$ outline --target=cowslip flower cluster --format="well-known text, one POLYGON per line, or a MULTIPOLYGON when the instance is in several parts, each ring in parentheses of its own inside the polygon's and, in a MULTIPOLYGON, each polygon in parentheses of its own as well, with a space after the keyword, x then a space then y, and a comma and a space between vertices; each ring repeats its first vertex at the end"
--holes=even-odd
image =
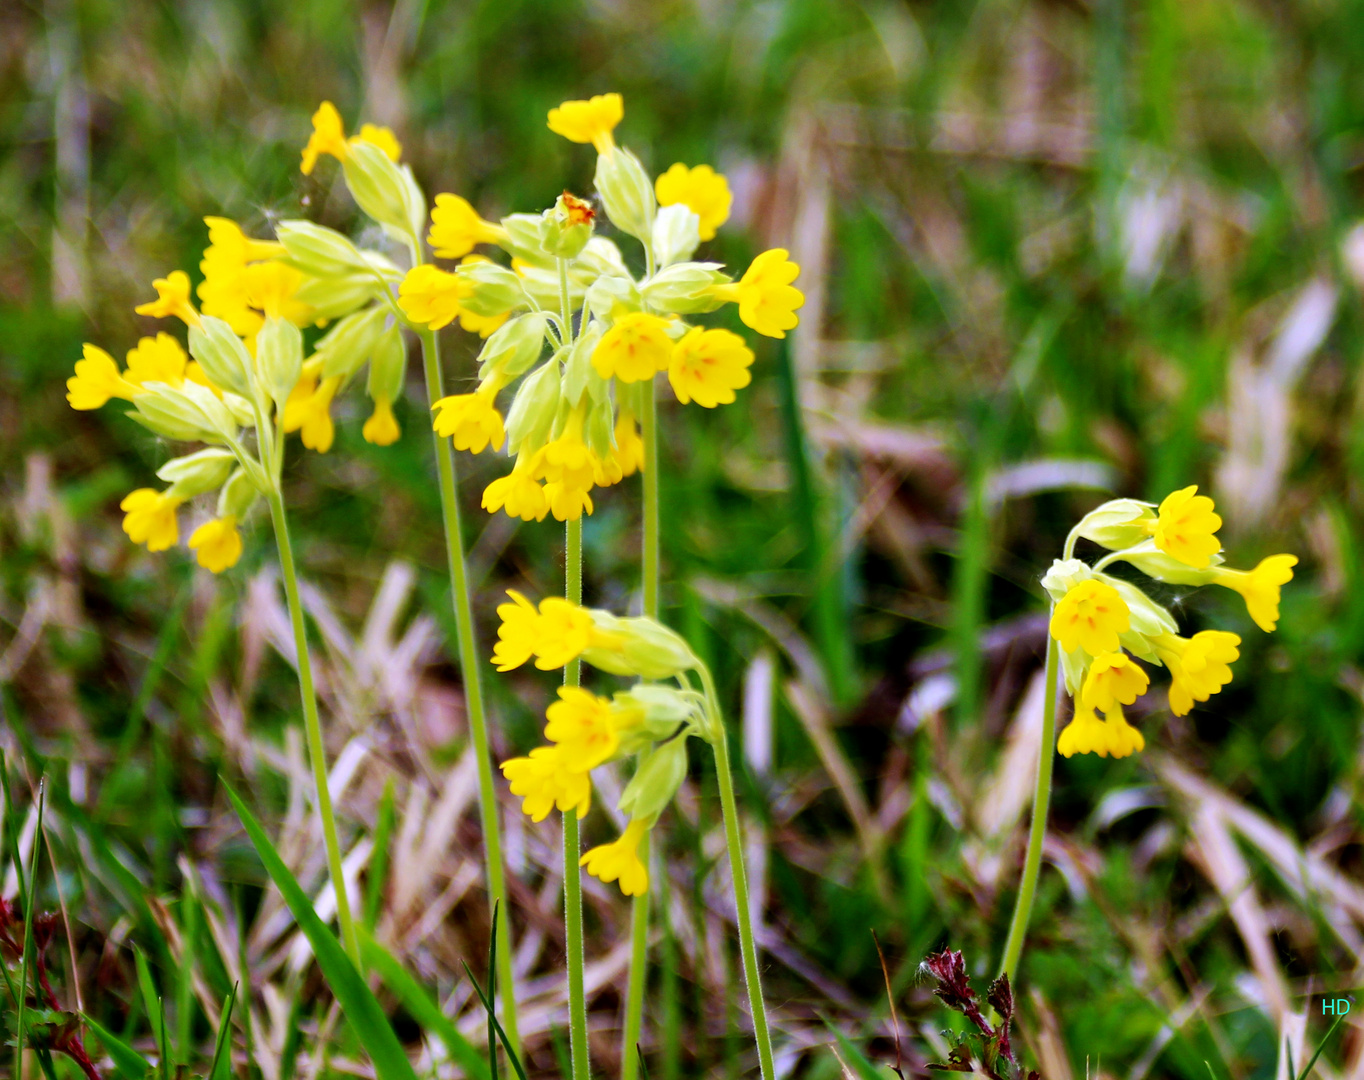
MULTIPOLYGON (((189 275, 179 269, 152 283, 158 298, 135 308, 139 315, 180 319, 188 329, 188 351, 167 331, 143 338, 127 354, 124 370, 105 350, 88 343, 67 384, 69 404, 76 410, 97 410, 114 398, 132 403, 131 418, 169 441, 206 443, 207 448, 169 461, 156 473, 168 486, 133 490, 121 503, 127 536, 156 553, 179 542, 179 509, 191 499, 218 491, 216 516, 196 528, 187 541, 199 564, 218 574, 236 564, 244 548, 238 527, 260 497, 278 489, 285 434, 298 431, 305 447, 326 453, 336 434, 329 409, 335 397, 368 364, 367 387, 375 408, 362 433, 372 443, 387 445, 399 437, 390 405, 400 391, 406 355, 400 333, 380 299, 402 274, 382 254, 346 245, 338 257, 331 237, 307 222, 281 222, 275 240, 254 239, 230 218, 210 217, 195 308, 189 275), (301 328, 329 326, 305 360, 301 328)), ((354 154, 360 145, 397 157, 397 144, 384 129, 366 128, 358 138, 317 152, 354 154)))
POLYGON ((1132 705, 1150 686, 1150 677, 1135 659, 1166 668, 1170 677, 1168 700, 1173 715, 1183 715, 1221 690, 1232 678, 1231 664, 1239 657, 1240 636, 1226 631, 1206 630, 1183 638, 1171 613, 1134 584, 1103 572, 1114 561, 1124 561, 1158 582, 1190 586, 1213 584, 1232 589, 1243 597, 1250 617, 1265 632, 1273 632, 1278 622, 1281 587, 1292 579, 1297 558, 1289 554, 1270 555, 1249 572, 1225 567, 1217 532, 1222 524, 1212 501, 1192 486, 1171 493, 1158 505, 1127 499, 1109 501, 1082 518, 1067 541, 1067 558, 1055 561, 1041 582, 1054 602, 1049 631, 1058 644, 1067 688, 1075 702, 1074 716, 1057 740, 1060 754, 1091 753, 1124 757, 1145 747, 1144 737, 1125 718, 1122 707, 1132 705), (1093 567, 1068 555, 1077 539, 1082 537, 1110 550, 1093 567))
POLYGON ((542 214, 513 213, 497 222, 484 220, 470 203, 454 193, 437 194, 427 239, 437 258, 461 261, 452 271, 428 264, 414 266, 402 281, 398 303, 410 321, 434 330, 455 322, 483 336, 478 387, 436 402, 435 430, 463 451, 504 450, 516 460, 510 473, 486 487, 483 508, 528 520, 574 520, 595 509, 591 491, 614 484, 644 467, 639 421, 655 375, 665 371, 678 401, 712 408, 732 402, 749 381, 754 354, 740 334, 691 324, 684 319, 736 303, 741 321, 762 335, 780 338, 795 325, 804 297, 792 284, 800 270, 780 248, 763 252, 737 281, 717 264, 692 260, 701 241, 711 239, 730 214, 728 181, 709 166, 675 164, 651 183, 639 159, 613 139, 624 112, 620 94, 605 94, 550 109, 547 126, 570 141, 594 146, 598 154, 595 183, 601 209, 613 227, 644 245, 645 273, 635 277, 614 241, 596 234, 597 209, 567 192, 542 214), (489 245, 511 257, 506 267, 474 251, 489 245), (520 380, 505 417, 497 405, 498 394, 520 380))
POLYGON ((704 696, 691 689, 686 674, 700 669, 700 662, 680 637, 649 617, 622 618, 602 610, 585 608, 561 598, 549 597, 535 605, 517 592, 509 591, 511 602, 497 608, 501 621, 493 661, 502 672, 532 660, 543 670, 559 669, 576 658, 611 674, 648 679, 607 698, 576 686, 563 686, 546 713, 545 744, 499 766, 528 816, 539 823, 554 809, 584 817, 591 807, 591 771, 608 762, 634 758, 634 772, 617 805, 630 821, 618 840, 588 850, 579 864, 605 883, 618 882, 623 894, 634 897, 648 891, 648 872, 638 853, 639 845, 685 779, 687 764, 686 736, 715 739, 716 721, 704 696), (652 680, 676 679, 679 686, 671 687, 652 680))

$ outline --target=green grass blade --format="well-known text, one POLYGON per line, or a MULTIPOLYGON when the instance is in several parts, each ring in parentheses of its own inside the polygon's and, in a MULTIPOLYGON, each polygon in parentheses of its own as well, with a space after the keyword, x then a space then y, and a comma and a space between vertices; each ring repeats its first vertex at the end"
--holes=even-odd
POLYGON ((97 1037, 113 1061, 116 1071, 126 1080, 145 1080, 152 1066, 140 1053, 106 1029, 87 1014, 82 1014, 83 1020, 88 1029, 97 1037))
MULTIPOLYGON (((29 975, 33 965, 31 957, 33 946, 32 928, 34 909, 36 905, 36 875, 42 844, 44 810, 45 806, 45 779, 40 779, 38 793, 37 826, 34 833, 34 843, 29 872, 27 894, 28 902, 25 908, 23 939, 22 943, 15 1045, 16 1049, 15 1080, 22 1080, 26 1001, 29 975)), ((23 879, 22 863, 16 863, 16 878, 23 879)))
POLYGON ((215 1051, 208 1074, 208 1080, 227 1080, 230 1075, 230 1061, 231 1019, 237 995, 237 986, 235 983, 224 1002, 221 1019, 215 1042, 215 1051))
POLYGON ((372 933, 376 925, 381 905, 389 867, 389 847, 395 823, 395 789, 391 776, 385 783, 379 806, 373 837, 373 852, 370 862, 370 871, 367 882, 364 912, 362 921, 365 928, 372 933))
POLYGON ((387 1017, 362 977, 345 953, 338 939, 317 915, 309 898, 282 860, 261 826, 232 788, 223 785, 264 866, 311 945, 317 962, 344 1014, 370 1057, 381 1080, 416 1080, 416 1075, 387 1017))
POLYGON ((302 1036, 299 1021, 303 1012, 303 1001, 301 993, 294 993, 292 999, 281 1056, 279 1080, 293 1080, 302 1036))
POLYGON ((193 1023, 195 1004, 193 981, 197 961, 200 915, 197 901, 192 890, 187 888, 182 898, 182 929, 183 951, 179 966, 176 1001, 176 1045, 179 1063, 188 1065, 193 1036, 193 1023))
POLYGON ((527 1080, 526 1074, 518 1057, 514 1051, 506 1034, 501 1024, 496 1018, 492 1003, 485 994, 482 988, 474 977, 467 964, 462 962, 466 973, 490 1018, 492 1025, 504 1048, 520 1080, 527 1080))
POLYGON ((465 1038, 451 1020, 441 1011, 437 1002, 391 953, 364 931, 360 935, 361 956, 367 968, 378 975, 388 990, 396 996, 413 1019, 428 1033, 439 1039, 470 1080, 489 1080, 487 1063, 474 1045, 465 1038))
POLYGON ((485 1000, 487 1004, 488 1026, 487 1036, 489 1051, 489 1069, 491 1080, 498 1080, 498 1071, 496 1051, 496 1019, 493 1005, 496 1001, 496 955, 497 923, 499 908, 496 902, 493 909, 489 943, 488 968, 488 984, 485 1000))
MULTIPOLYGON (((1302 1072, 1297 1076, 1297 1080, 1304 1080, 1311 1072, 1330 1038, 1345 1017, 1346 1013, 1337 1016, 1306 1065, 1302 1072)), ((1289 1051, 1290 1067, 1290 1075, 1292 1075, 1291 1058, 1291 1047, 1289 1051)))
POLYGON ((886 1080, 886 1076, 879 1071, 851 1041, 826 1018, 821 1017, 826 1027, 834 1037, 841 1053, 857 1072, 861 1080, 886 1080))
POLYGON ((169 1054, 166 1038, 164 1023, 158 1025, 158 1016, 162 1016, 161 999, 155 986, 147 959, 140 947, 134 946, 135 965, 142 1000, 157 1047, 162 1071, 164 1071, 169 1054))

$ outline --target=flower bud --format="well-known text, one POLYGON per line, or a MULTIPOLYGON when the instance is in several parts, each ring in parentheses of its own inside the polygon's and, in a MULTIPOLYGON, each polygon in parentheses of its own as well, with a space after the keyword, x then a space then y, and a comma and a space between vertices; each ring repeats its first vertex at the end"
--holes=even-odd
POLYGON ((571 405, 577 405, 590 388, 593 392, 593 400, 600 400, 608 389, 607 383, 596 373, 591 364, 591 355, 602 335, 602 324, 594 320, 590 320, 587 327, 579 336, 569 350, 565 363, 561 388, 562 398, 571 405))
POLYGON ((407 352, 401 331, 395 323, 381 332, 372 350, 367 376, 367 392, 372 399, 393 402, 401 396, 407 363, 407 352))
POLYGON ((222 394, 222 400, 233 420, 240 427, 251 429, 255 427, 256 413, 251 403, 239 395, 227 391, 222 394))
POLYGON ((343 276, 360 271, 369 274, 370 269, 360 252, 348 238, 336 231, 306 220, 289 220, 278 223, 275 233, 288 254, 288 261, 309 276, 326 278, 343 276))
POLYGON ((581 253, 593 234, 595 213, 590 204, 566 191, 556 200, 555 206, 543 212, 539 227, 539 246, 547 253, 562 259, 574 259, 581 253))
POLYGON ((710 263, 684 262, 663 269, 647 282, 641 291, 645 302, 658 310, 682 314, 702 313, 716 310, 725 302, 712 295, 713 287, 730 283, 732 279, 717 269, 720 264, 710 263))
POLYGON ((256 365, 264 386, 281 413, 291 392, 299 381, 303 359, 303 345, 300 330, 287 320, 269 317, 257 334, 256 365))
MULTIPOLYGON (((602 460, 608 459, 614 450, 614 409, 609 397, 604 395, 594 403, 588 413, 584 427, 585 441, 590 449, 602 460)), ((605 381, 597 377, 598 381, 605 387, 605 381)))
POLYGON ((229 450, 218 448, 207 448, 193 454, 173 459, 164 464, 156 473, 157 477, 171 485, 165 494, 181 499, 188 499, 219 487, 228 477, 236 462, 235 455, 229 450))
POLYGON ((456 272, 462 280, 472 286, 471 292, 460 300, 462 306, 477 315, 494 316, 515 309, 527 306, 526 292, 519 277, 510 269, 489 261, 462 263, 456 272))
POLYGON ((384 328, 387 311, 378 304, 342 319, 316 344, 316 354, 323 358, 322 378, 341 376, 348 377, 360 368, 370 356, 384 328))
POLYGON ((651 239, 652 227, 657 204, 653 185, 638 159, 630 151, 612 145, 605 153, 599 154, 594 181, 609 220, 618 228, 647 244, 651 239))
POLYGON ((611 239, 598 235, 593 235, 575 262, 575 267, 594 276, 607 275, 629 277, 629 271, 617 245, 611 239))
POLYGON ((635 819, 653 819, 671 802, 688 772, 687 739, 677 738, 660 744, 642 754, 635 774, 622 793, 618 805, 621 810, 635 819))
POLYGON ((310 308, 310 317, 320 325, 345 316, 370 303, 379 292, 381 286, 372 273, 366 272, 331 278, 309 278, 304 281, 293 297, 310 308))
POLYGON ((250 376, 253 366, 251 357, 241 339, 224 320, 213 316, 205 315, 200 317, 200 325, 189 327, 188 338, 189 351, 212 383, 225 390, 231 390, 248 398, 252 397, 250 376))
POLYGON ((537 361, 543 349, 548 316, 541 312, 532 312, 510 320, 497 329, 485 342, 478 356, 480 364, 478 375, 481 382, 494 374, 506 377, 508 381, 524 373, 537 361))
POLYGON ((247 471, 239 468, 231 474, 219 493, 217 512, 219 518, 231 516, 241 520, 253 505, 260 493, 247 471))
POLYGON ((657 267, 665 267, 681 260, 689 259, 700 244, 699 225, 700 217, 683 202, 660 208, 654 220, 652 234, 652 249, 657 267))
POLYGON ((1072 558, 1067 560, 1055 560, 1047 572, 1040 580, 1053 603, 1059 602, 1072 589, 1081 582, 1094 577, 1094 573, 1088 565, 1079 559, 1072 558))
POLYGON ((1074 530, 1076 535, 1090 540, 1110 550, 1118 550, 1134 546, 1142 542, 1149 535, 1144 523, 1154 519, 1153 504, 1129 498, 1121 498, 1104 503, 1084 516, 1074 530))
POLYGON ((598 319, 608 323, 614 320, 620 314, 642 310, 643 302, 640 293, 633 280, 629 276, 602 275, 588 288, 584 300, 585 307, 598 319))
MULTIPOLYGON (((178 390, 162 384, 154 391, 138 395, 133 402, 145 425, 163 436, 177 440, 216 442, 236 437, 236 425, 227 407, 208 388, 186 380, 178 390)), ((143 384, 155 387, 159 384, 143 384)))
POLYGON ((349 144, 343 164, 346 181, 353 198, 367 216, 392 230, 397 238, 405 242, 419 242, 426 217, 425 199, 415 181, 408 166, 395 164, 382 149, 368 142, 358 141, 349 144))
POLYGON ((515 213, 502 218, 500 223, 505 231, 505 237, 499 240, 499 245, 512 256, 530 265, 548 269, 555 269, 555 258, 541 246, 542 215, 524 213, 515 213))
POLYGON ((558 409, 560 394, 560 361, 557 355, 525 379, 518 389, 505 421, 509 453, 518 453, 524 444, 537 449, 547 441, 558 409))
POLYGON ((693 691, 685 691, 663 684, 639 683, 629 690, 616 693, 613 698, 616 703, 642 710, 645 718, 642 726, 653 741, 660 741, 676 734, 680 723, 695 724, 704 717, 700 697, 693 691))

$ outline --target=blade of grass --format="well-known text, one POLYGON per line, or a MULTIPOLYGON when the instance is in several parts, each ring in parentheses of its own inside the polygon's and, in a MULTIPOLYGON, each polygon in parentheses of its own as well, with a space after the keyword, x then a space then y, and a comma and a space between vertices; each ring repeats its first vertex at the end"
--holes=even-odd
POLYGON ((426 1031, 439 1039, 471 1080, 489 1080, 487 1064, 474 1045, 467 1040, 425 989, 403 966, 401 962, 364 930, 360 935, 361 954, 367 969, 378 975, 388 990, 396 996, 413 1019, 426 1031))
POLYGON ((135 945, 133 949, 138 983, 149 1025, 152 1028, 160 1059, 163 1065, 168 1055, 168 1048, 165 1043, 165 1029, 157 1027, 157 1017, 160 1011, 160 997, 154 984, 147 959, 141 948, 135 945))
POLYGON ((386 781, 379 805, 373 837, 373 854, 371 858, 362 921, 363 927, 372 933, 375 927, 382 902, 389 865, 389 847, 395 823, 395 791, 392 777, 386 781))
POLYGON ((853 1066, 861 1080, 886 1080, 885 1076, 879 1072, 876 1066, 872 1064, 852 1042, 825 1017, 820 1016, 823 1022, 836 1041, 841 1052, 840 1059, 845 1057, 853 1066))
MULTIPOLYGON (((1305 1080, 1311 1072, 1330 1038, 1347 1014, 1342 1014, 1337 1016, 1301 1073, 1297 1075, 1297 1080, 1305 1080)), ((1291 1055, 1291 1045, 1289 1049, 1290 1075, 1292 1075, 1291 1055)))
POLYGON ((140 1053, 105 1028, 87 1014, 81 1014, 84 1022, 90 1032, 96 1036, 112 1060, 118 1073, 127 1080, 145 1080, 152 1066, 140 1053))
MULTIPOLYGON (((496 933, 499 910, 499 904, 495 901, 493 906, 491 931, 489 938, 488 983, 486 1002, 496 1003, 496 947, 497 937, 496 933)), ((491 1080, 498 1080, 498 1071, 496 1051, 496 1032, 495 1013, 490 1003, 488 1010, 488 1028, 487 1035, 489 1051, 489 1073, 491 1080)))
POLYGON ((215 1043, 215 1050, 208 1074, 208 1080, 226 1080, 230 1075, 230 1024, 237 993, 237 984, 235 984, 225 999, 215 1043))
POLYGON ((271 878, 312 947, 318 965, 356 1035, 371 1058, 380 1080, 416 1080, 416 1075, 385 1013, 336 937, 316 913, 309 898, 282 860, 261 826, 234 790, 224 782, 224 787, 251 841, 271 878))
POLYGON ((279 1080, 293 1080, 302 1035, 299 1021, 303 1011, 303 996, 299 993, 294 993, 292 998, 281 1055, 279 1080))
POLYGON ((466 962, 462 962, 465 971, 490 1018, 493 1028, 500 1039, 517 1075, 520 1080, 526 1080, 526 1074, 518 1057, 511 1046, 507 1036, 501 1024, 496 1018, 491 1002, 469 968, 466 962))
POLYGON ((194 975, 196 968, 200 915, 197 902, 192 891, 187 888, 182 897, 183 917, 182 936, 183 948, 179 966, 176 1002, 176 1043, 179 1064, 188 1065, 192 1040, 192 1026, 195 1002, 194 995, 194 975))

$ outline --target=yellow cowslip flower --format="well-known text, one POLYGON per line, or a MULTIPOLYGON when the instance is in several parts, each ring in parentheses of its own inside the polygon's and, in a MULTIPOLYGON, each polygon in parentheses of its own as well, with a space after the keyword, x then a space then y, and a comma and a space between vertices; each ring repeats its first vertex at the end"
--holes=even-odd
POLYGON ((178 524, 176 512, 183 499, 149 488, 142 488, 132 492, 121 501, 120 507, 125 513, 123 529, 134 543, 145 544, 151 553, 168 549, 178 541, 178 524))
POLYGON ((189 549, 196 550, 198 564, 216 574, 234 566, 242 555, 243 545, 235 516, 228 515, 202 524, 191 535, 188 542, 189 549))
POLYGON ((561 749, 558 745, 534 748, 528 757, 515 758, 500 764, 501 770, 510 783, 512 793, 523 798, 522 811, 538 823, 556 806, 563 814, 575 811, 579 820, 590 810, 591 782, 587 772, 571 770, 565 766, 561 749))
POLYGON ((593 470, 593 480, 596 487, 609 487, 621 481, 624 476, 623 466, 613 451, 604 459, 592 454, 593 470))
POLYGON ((1252 571, 1240 571, 1219 566, 1210 569, 1211 581, 1240 593, 1244 600, 1250 617, 1265 632, 1275 631, 1279 617, 1280 588, 1294 577, 1292 569, 1298 562, 1296 555, 1278 554, 1263 559, 1252 571))
POLYGON ((380 148, 393 161, 398 161, 401 155, 401 146, 390 129, 370 124, 363 125, 358 135, 348 140, 345 135, 343 121, 335 106, 329 101, 323 101, 312 117, 313 132, 302 152, 301 172, 305 175, 311 174, 319 157, 324 154, 329 154, 341 161, 345 160, 350 144, 361 141, 370 143, 380 148))
POLYGON ((1197 495, 1197 486, 1193 485, 1169 494, 1160 505, 1157 517, 1145 522, 1145 527, 1159 549, 1179 561, 1200 570, 1209 564, 1211 556, 1221 550, 1221 544, 1215 535, 1223 520, 1215 513, 1213 500, 1206 496, 1197 495))
POLYGON ((562 760, 575 771, 587 772, 610 759, 619 748, 621 730, 638 724, 643 718, 642 709, 617 706, 609 699, 598 696, 579 687, 565 687, 558 689, 559 700, 548 707, 546 715, 545 739, 560 746, 562 760))
POLYGON ((532 474, 538 479, 546 479, 545 494, 554 517, 560 521, 577 520, 584 512, 591 514, 594 508, 590 493, 598 478, 602 463, 585 443, 582 433, 584 416, 581 404, 571 411, 560 436, 540 449, 531 461, 532 474))
POLYGON ((362 427, 362 436, 369 443, 380 446, 389 446, 400 438, 401 430, 393 414, 391 403, 386 397, 375 397, 373 412, 362 427))
POLYGON ((763 335, 783 339, 786 331, 795 327, 800 322, 794 312, 804 304, 804 294, 791 284, 799 274, 799 265, 789 261, 787 250, 771 249, 757 256, 739 281, 710 287, 710 294, 718 299, 738 303, 740 319, 752 329, 763 335))
POLYGON ((667 319, 643 312, 630 312, 615 320, 594 348, 591 358, 592 366, 603 379, 617 378, 622 384, 652 379, 657 372, 667 370, 672 359, 673 343, 667 332, 667 319))
POLYGON ((1130 612, 1116 589, 1105 583, 1087 578, 1068 591, 1055 607, 1050 624, 1050 633, 1067 653, 1081 648, 1092 656, 1118 652, 1120 635, 1130 628, 1130 612))
POLYGON ((399 305, 412 322, 426 324, 431 331, 441 329, 461 314, 460 300, 470 294, 471 286, 456 275, 429 264, 421 264, 411 269, 404 278, 399 289, 399 305))
POLYGON ((539 615, 535 606, 516 590, 507 590, 508 596, 512 598, 512 603, 499 605, 496 612, 501 620, 498 631, 498 641, 494 648, 492 661, 500 672, 511 670, 527 662, 535 653, 539 615))
POLYGON ((1102 711, 1109 714, 1117 704, 1130 705, 1149 688, 1149 676, 1126 653, 1114 652, 1097 655, 1088 671, 1081 692, 1081 704, 1085 709, 1102 711))
POLYGON ((493 404, 501 385, 497 379, 491 377, 474 393, 447 396, 440 399, 431 407, 436 411, 432 429, 441 437, 452 437, 455 449, 480 453, 491 444, 494 450, 500 450, 505 440, 504 419, 493 404))
POLYGON ((164 278, 154 280, 153 287, 157 293, 157 299, 134 307, 135 313, 157 318, 178 317, 190 326, 199 326, 200 319, 190 300, 190 281, 186 273, 177 269, 164 278))
POLYGON ((73 409, 86 411, 100 408, 112 398, 131 401, 140 388, 121 376, 117 364, 107 352, 87 342, 83 347, 83 359, 75 363, 75 375, 67 381, 67 400, 73 409))
POLYGON ((341 376, 332 376, 319 380, 320 368, 305 367, 303 373, 286 402, 282 424, 285 433, 300 431, 303 445, 320 453, 328 452, 334 440, 335 430, 330 413, 330 405, 341 383, 341 376))
POLYGON ((519 666, 535 655, 537 669, 548 670, 563 667, 590 648, 617 649, 621 643, 618 635, 598 630, 589 610, 560 597, 550 597, 541 601, 538 610, 519 592, 507 590, 514 603, 499 605, 497 612, 501 621, 492 659, 499 671, 507 671, 519 666))
POLYGON ((1078 705, 1075 714, 1058 739, 1057 751, 1068 758, 1077 753, 1095 753, 1103 757, 1123 758, 1143 749, 1146 743, 1140 732, 1127 723, 1120 706, 1116 704, 1105 720, 1100 720, 1092 710, 1078 705))
POLYGON ((427 239, 437 257, 455 259, 464 257, 480 244, 495 244, 506 238, 506 230, 498 224, 484 220, 466 199, 451 193, 441 193, 436 195, 431 217, 432 224, 427 239))
POLYGON ((1223 631, 1200 631, 1189 640, 1173 634, 1164 634, 1150 639, 1160 659, 1171 673, 1172 680, 1169 692, 1169 703, 1173 715, 1182 716, 1190 712, 1195 702, 1205 701, 1233 679, 1230 664, 1238 659, 1241 640, 1238 635, 1223 631))
POLYGON ((649 881, 647 869, 638 856, 638 848, 641 840, 651 826, 642 819, 632 819, 621 837, 611 843, 592 848, 581 857, 580 864, 593 876, 607 884, 618 880, 622 893, 627 896, 639 896, 647 892, 649 881))
MULTIPOLYGON (((160 382, 177 387, 185 380, 190 362, 187 354, 175 338, 164 332, 159 332, 155 338, 144 336, 126 356, 127 368, 123 377, 129 382, 139 386, 151 382, 160 382)), ((207 381, 201 378, 192 381, 207 381)))
POLYGON ((281 318, 303 328, 313 322, 313 307, 296 299, 295 295, 307 280, 307 276, 297 269, 276 260, 249 264, 243 269, 243 282, 247 299, 252 307, 262 310, 267 317, 281 318))
POLYGON ((1122 758, 1144 749, 1145 741, 1142 733, 1127 722, 1120 706, 1115 706, 1113 710, 1106 714, 1105 724, 1108 730, 1108 752, 1115 758, 1122 758))
POLYGON ((755 356, 740 336, 728 330, 693 327, 674 345, 668 369, 669 380, 679 401, 684 404, 694 401, 706 409, 735 401, 735 390, 747 386, 751 380, 749 369, 755 356))
POLYGON ((617 420, 614 431, 616 445, 614 457, 620 467, 622 476, 628 477, 645 468, 645 447, 633 415, 622 411, 617 420))
POLYGON ((719 227, 728 219, 732 203, 732 196, 725 176, 714 171, 711 166, 703 164, 690 169, 682 163, 676 163, 656 179, 655 188, 659 206, 666 206, 681 203, 696 213, 699 219, 699 238, 703 241, 713 239, 719 227))
POLYGON ((208 227, 210 247, 204 251, 204 260, 209 261, 222 261, 243 265, 253 262, 272 260, 286 255, 284 246, 279 242, 258 240, 247 236, 239 224, 229 218, 210 216, 202 219, 208 227))
POLYGON ((222 217, 206 217, 210 243, 200 264, 203 279, 197 289, 203 313, 224 319, 238 335, 249 338, 259 331, 265 320, 258 309, 289 318, 298 325, 306 325, 311 311, 304 305, 293 305, 285 312, 285 304, 305 279, 303 273, 273 261, 286 254, 283 245, 276 242, 256 240, 247 236, 236 222, 222 217), (269 270, 254 270, 255 265, 273 268, 269 270))
POLYGON ((484 490, 481 506, 491 514, 503 509, 511 516, 527 521, 533 520, 542 521, 549 511, 549 504, 544 488, 535 478, 530 468, 531 456, 522 454, 510 475, 493 480, 484 490))
POLYGON ((613 131, 623 118, 623 99, 619 93, 608 93, 585 100, 566 101, 548 111, 548 126, 550 130, 576 143, 591 143, 600 154, 608 153, 614 145, 613 131))

